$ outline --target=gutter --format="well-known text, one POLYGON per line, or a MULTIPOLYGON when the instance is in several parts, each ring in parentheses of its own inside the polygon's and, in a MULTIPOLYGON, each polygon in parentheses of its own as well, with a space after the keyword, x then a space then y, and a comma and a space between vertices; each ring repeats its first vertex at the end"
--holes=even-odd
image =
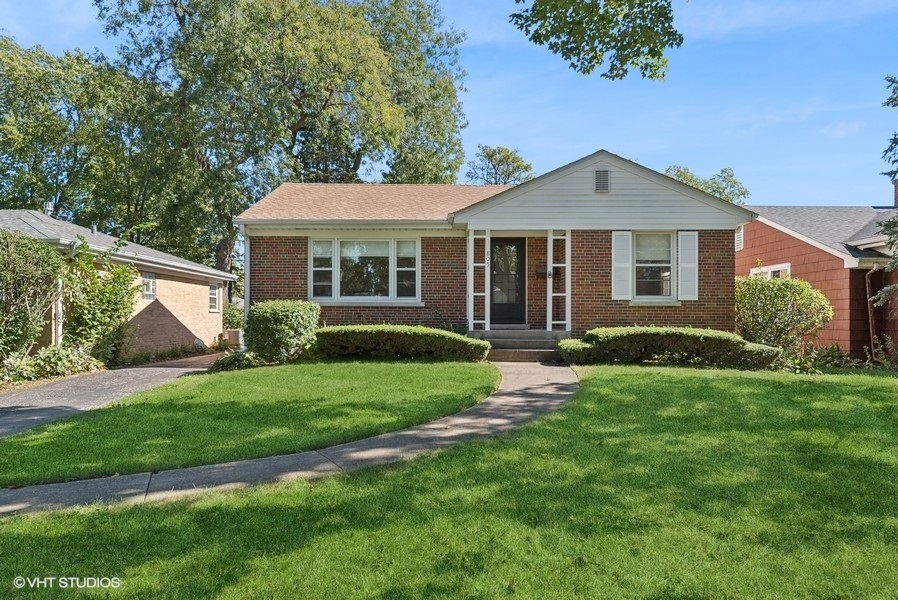
MULTIPOLYGON (((153 267, 161 267, 179 273, 187 273, 195 275, 200 275, 220 281, 236 281, 236 276, 213 268, 200 265, 194 266, 164 259, 142 256, 134 252, 122 249, 110 252, 114 249, 104 245, 96 245, 88 243, 88 249, 97 254, 109 252, 111 260, 119 262, 126 262, 153 267)), ((76 240, 58 239, 46 239, 45 241, 55 245, 61 249, 70 249, 76 240)))

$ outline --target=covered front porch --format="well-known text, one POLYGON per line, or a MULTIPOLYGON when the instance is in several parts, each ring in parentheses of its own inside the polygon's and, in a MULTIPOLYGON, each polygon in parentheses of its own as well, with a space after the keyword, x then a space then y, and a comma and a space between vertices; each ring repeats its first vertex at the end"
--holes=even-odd
POLYGON ((528 329, 564 332, 571 332, 571 279, 570 275, 571 230, 513 230, 469 229, 467 233, 467 321, 469 331, 528 329))

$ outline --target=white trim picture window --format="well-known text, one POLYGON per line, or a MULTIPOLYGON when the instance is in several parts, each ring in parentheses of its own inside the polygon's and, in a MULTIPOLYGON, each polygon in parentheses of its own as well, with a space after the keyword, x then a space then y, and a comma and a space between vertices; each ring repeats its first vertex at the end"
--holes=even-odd
POLYGON ((141 296, 143 300, 155 300, 156 296, 156 280, 155 273, 141 271, 140 273, 142 281, 141 296))
POLYGON ((219 286, 216 284, 209 284, 209 312, 215 312, 219 311, 219 286))
POLYGON ((772 278, 787 278, 791 277, 791 263, 783 263, 767 266, 761 266, 750 269, 750 275, 755 276, 761 276, 769 279, 772 278))
POLYGON ((699 271, 698 232, 692 231, 668 232, 653 232, 612 231, 611 280, 612 286, 611 297, 615 300, 624 300, 654 302, 698 300, 698 279, 699 271))
POLYGON ((317 300, 366 301, 417 301, 420 297, 420 241, 415 239, 336 239, 332 240, 311 240, 310 297, 317 300))

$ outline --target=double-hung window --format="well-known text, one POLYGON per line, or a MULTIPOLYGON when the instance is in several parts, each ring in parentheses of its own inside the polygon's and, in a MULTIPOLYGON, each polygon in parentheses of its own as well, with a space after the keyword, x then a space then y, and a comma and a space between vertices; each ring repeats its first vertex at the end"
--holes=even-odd
POLYGON ((673 235, 669 233, 634 233, 633 237, 635 274, 635 297, 662 298, 670 298, 672 294, 673 258, 673 235))
POLYGON ((141 296, 143 300, 155 300, 156 296, 156 282, 155 273, 149 272, 140 272, 142 281, 141 292, 141 296))
POLYGON ((310 290, 311 298, 317 300, 350 301, 414 301, 420 298, 419 282, 420 246, 418 240, 402 239, 337 239, 319 240, 311 240, 310 290))
POLYGON ((219 312, 219 286, 216 284, 209 284, 209 312, 219 312))

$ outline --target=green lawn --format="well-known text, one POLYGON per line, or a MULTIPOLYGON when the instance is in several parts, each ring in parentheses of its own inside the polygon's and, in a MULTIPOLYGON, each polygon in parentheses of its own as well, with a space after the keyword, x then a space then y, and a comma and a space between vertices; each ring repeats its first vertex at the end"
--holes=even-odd
POLYGON ((490 365, 467 363, 410 363, 342 362, 291 365, 186 377, 156 389, 134 395, 117 404, 0 440, 0 487, 175 468, 316 449, 404 428, 451 414, 484 398, 498 385, 498 371, 490 365))
POLYGON ((313 483, 294 482, 158 505, 99 507, 3 520, 0 536, 0 595, 13 596, 12 577, 66 575, 119 577, 123 585, 111 597, 147 598, 504 598, 891 598, 898 589, 898 380, 893 376, 858 375, 816 376, 666 368, 600 367, 582 370, 583 388, 564 409, 505 437, 465 445, 409 463, 333 477, 313 483))

